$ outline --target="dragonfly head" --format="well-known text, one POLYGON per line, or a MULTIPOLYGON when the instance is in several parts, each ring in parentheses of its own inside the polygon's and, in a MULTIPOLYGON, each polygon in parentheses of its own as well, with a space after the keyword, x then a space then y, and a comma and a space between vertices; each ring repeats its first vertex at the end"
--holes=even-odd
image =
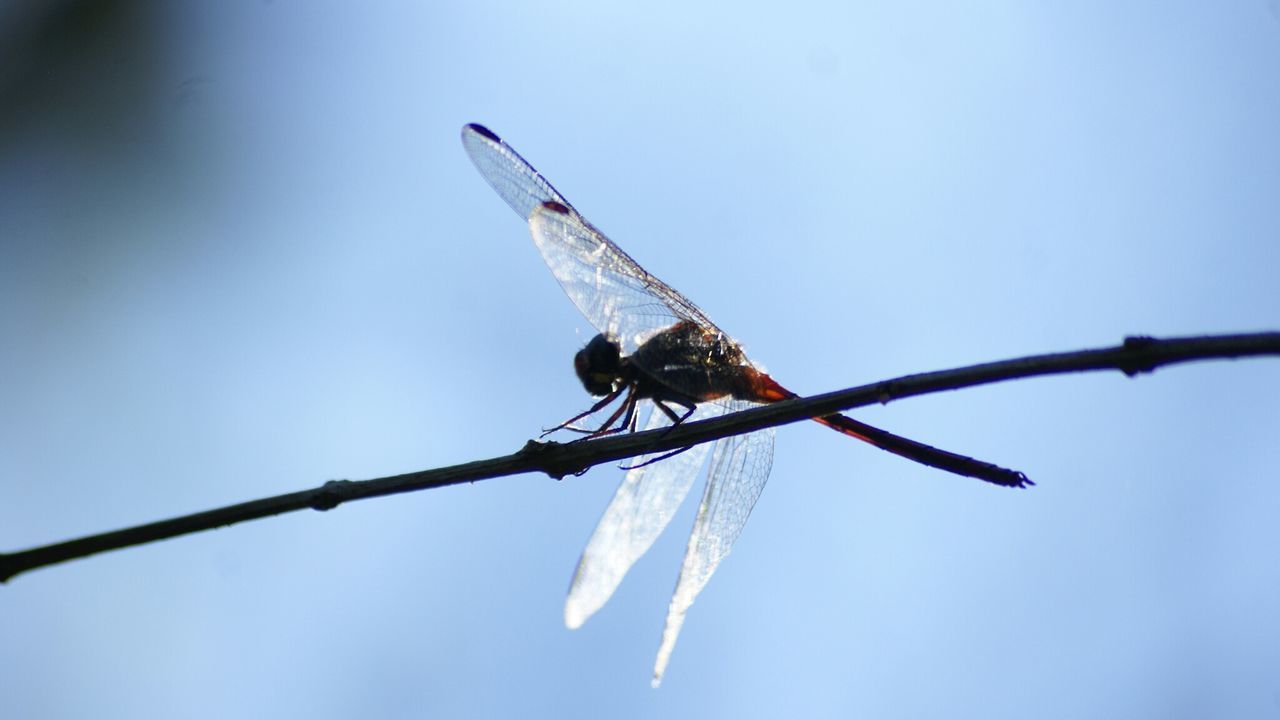
POLYGON ((609 339, 603 334, 598 334, 582 349, 574 357, 574 369, 587 392, 594 396, 606 396, 615 390, 618 382, 624 380, 620 349, 617 343, 609 339))

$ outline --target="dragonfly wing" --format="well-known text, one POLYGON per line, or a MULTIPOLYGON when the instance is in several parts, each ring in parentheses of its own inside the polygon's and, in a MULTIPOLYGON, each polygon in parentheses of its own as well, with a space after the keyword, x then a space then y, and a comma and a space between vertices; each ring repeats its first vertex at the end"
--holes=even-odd
MULTIPOLYGON (((565 624, 574 630, 606 603, 631 567, 649 548, 665 528, 686 496, 706 457, 710 445, 702 444, 667 459, 648 465, 642 465, 650 456, 637 459, 636 466, 628 471, 588 542, 575 572, 565 606, 565 624)), ((714 404, 699 406, 690 419, 699 419, 721 414, 725 408, 714 404)), ((669 417, 655 408, 650 413, 646 429, 654 429, 670 423, 669 417)))
MULTIPOLYGON (((688 609, 705 586, 718 565, 730 552, 767 480, 772 465, 774 430, 770 428, 748 434, 724 438, 716 442, 704 493, 689 541, 680 576, 671 600, 660 647, 655 663, 652 685, 657 688, 664 673, 688 609)), ((737 401, 731 411, 749 408, 752 403, 737 401)))
POLYGON ((602 233, 588 223, 552 185, 512 148, 482 125, 468 124, 462 130, 461 137, 465 150, 483 177, 516 213, 531 224, 535 241, 545 260, 570 297, 598 330, 623 341, 623 352, 631 352, 638 345, 623 336, 651 334, 680 320, 695 320, 705 327, 715 328, 701 311, 679 293, 645 271, 602 233), (557 206, 556 210, 543 209, 547 202, 557 206))
MULTIPOLYGON (((686 321, 695 324, 702 332, 685 333, 693 345, 681 356, 674 347, 657 354, 653 367, 644 367, 644 358, 632 357, 632 362, 661 382, 676 379, 665 362, 673 357, 688 359, 703 348, 716 350, 698 367, 713 371, 710 358, 731 357, 734 365, 749 365, 740 349, 688 299, 649 273, 578 213, 557 190, 512 148, 483 126, 469 125, 462 130, 462 142, 479 172, 512 209, 528 222, 536 246, 567 295, 595 328, 618 343, 623 354, 631 356, 649 339, 686 321)), ((631 566, 656 540, 687 493, 709 450, 702 444, 674 457, 629 470, 583 553, 566 602, 565 619, 568 627, 577 627, 606 602, 631 566)), ((716 442, 708 481, 670 608, 655 669, 655 686, 664 671, 687 610, 736 540, 767 478, 772 459, 773 430, 765 430, 716 442)), ((699 405, 694 416, 705 417, 752 405, 741 401, 718 401, 699 405)), ((668 422, 662 412, 652 412, 648 425, 656 428, 668 422)), ((668 342, 685 337, 668 333, 668 342)))
POLYGON ((618 341, 624 354, 631 354, 648 338, 682 320, 690 320, 705 328, 718 332, 709 319, 695 306, 676 291, 644 270, 616 245, 569 207, 549 203, 535 208, 529 220, 532 237, 548 266, 570 299, 599 331, 618 341))
POLYGON ((568 202, 556 191, 554 187, 512 148, 485 127, 477 124, 469 124, 463 127, 461 136, 464 148, 480 173, 499 195, 526 222, 534 210, 544 202, 553 201, 568 206, 568 202))

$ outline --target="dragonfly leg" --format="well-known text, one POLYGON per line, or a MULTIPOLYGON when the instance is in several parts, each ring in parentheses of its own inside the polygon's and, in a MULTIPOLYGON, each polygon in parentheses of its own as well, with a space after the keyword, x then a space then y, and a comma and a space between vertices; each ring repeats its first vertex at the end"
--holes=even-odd
POLYGON ((623 403, 595 430, 571 426, 571 424, 598 411, 614 400, 622 391, 621 388, 597 403, 593 407, 556 427, 543 433, 543 436, 561 429, 579 433, 584 436, 572 442, 578 442, 627 431, 629 425, 634 425, 634 412, 638 399, 633 385, 630 389, 623 403))
POLYGON ((591 415, 615 401, 622 392, 628 388, 620 387, 607 395, 588 409, 572 417, 560 424, 550 429, 545 429, 539 437, 544 437, 560 430, 569 430, 579 432, 590 433, 599 432, 572 427, 573 423, 591 415))
POLYGON ((634 391, 628 396, 628 400, 626 412, 623 418, 617 427, 617 432, 635 432, 637 416, 636 409, 638 403, 634 391))
MULTIPOLYGON (((678 415, 664 400, 654 398, 653 402, 657 409, 664 413, 672 420, 672 424, 665 428, 659 439, 689 418, 696 409, 696 403, 673 400, 684 408, 684 414, 678 415)), ((643 461, 637 464, 619 466, 621 469, 628 470, 643 467, 673 457, 689 450, 694 446, 686 446, 643 461)))
POLYGON ((683 453, 695 447, 691 445, 670 451, 656 457, 647 459, 640 463, 629 465, 620 465, 619 468, 625 470, 640 468, 659 462, 683 453))
POLYGON ((682 406, 685 410, 684 414, 679 416, 668 406, 664 400, 658 399, 654 399, 654 405, 671 419, 672 423, 668 428, 668 430, 679 425, 687 419, 696 409, 696 404, 688 401, 672 400, 682 406))
POLYGON ((615 412, 596 430, 579 439, 585 440, 618 433, 626 431, 629 424, 634 420, 634 410, 638 400, 633 389, 615 412), (618 421, 621 416, 621 422, 618 421))

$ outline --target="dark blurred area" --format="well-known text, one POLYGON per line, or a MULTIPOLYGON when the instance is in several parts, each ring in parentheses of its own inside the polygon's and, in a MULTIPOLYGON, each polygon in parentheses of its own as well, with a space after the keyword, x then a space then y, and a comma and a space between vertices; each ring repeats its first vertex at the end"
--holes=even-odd
POLYGON ((161 55, 159 4, 148 0, 53 0, 46 2, 7 3, 0 11, 0 152, 7 157, 14 146, 33 134, 67 143, 66 150, 91 154, 112 153, 127 147, 147 132, 153 106, 159 96, 161 55))

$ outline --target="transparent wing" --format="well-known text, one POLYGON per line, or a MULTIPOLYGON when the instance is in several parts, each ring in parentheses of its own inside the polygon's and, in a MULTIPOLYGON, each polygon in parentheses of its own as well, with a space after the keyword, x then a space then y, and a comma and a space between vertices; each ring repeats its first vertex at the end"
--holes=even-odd
MULTIPOLYGON (((645 355, 631 361, 678 390, 676 375, 666 361, 674 357, 688 363, 701 349, 712 351, 695 369, 716 370, 715 361, 729 368, 750 365, 739 348, 688 299, 649 273, 584 218, 533 167, 499 137, 480 125, 465 126, 461 141, 480 173, 512 209, 528 222, 536 246, 567 295, 596 329, 618 342, 624 355, 633 356, 647 339, 682 322, 692 322, 706 332, 666 333, 667 345, 653 357, 655 367, 646 367, 645 355)), ((596 529, 579 563, 566 604, 565 618, 567 626, 576 628, 607 601, 631 566, 656 540, 687 493, 708 451, 704 444, 664 461, 629 470, 596 529)), ((660 682, 688 608, 735 542, 767 478, 772 460, 773 430, 766 430, 715 442, 707 485, 669 612, 655 668, 654 685, 660 682)), ((743 400, 699 404, 694 417, 706 417, 752 406, 743 400)), ((647 427, 660 427, 668 422, 664 414, 652 411, 647 427)), ((702 388, 712 387, 704 376, 702 388)))
MULTIPOLYGON (((631 567, 649 548, 665 528, 684 499, 707 456, 711 444, 701 444, 677 455, 653 464, 636 467, 628 471, 592 535, 577 566, 565 606, 565 624, 575 630, 606 603, 631 567)), ((706 404, 699 407, 690 419, 700 419, 721 414, 724 410, 722 405, 706 404)), ((654 429, 670 424, 670 419, 654 408, 644 429, 654 429)), ((652 457, 646 456, 635 461, 639 465, 652 457)))
POLYGON ((578 308, 599 331, 620 341, 624 353, 632 353, 645 337, 680 320, 691 320, 713 331, 716 327, 695 305, 660 280, 648 273, 606 236, 588 223, 552 185, 512 148, 484 126, 470 124, 462 128, 462 144, 482 176, 520 217, 529 222, 536 245, 558 281, 578 308))
POLYGON ((461 135, 464 148, 482 176, 519 216, 526 222, 535 208, 548 201, 554 201, 569 207, 568 202, 524 159, 496 135, 483 126, 476 124, 469 124, 463 127, 461 135))
MULTIPOLYGON (((771 468, 774 442, 774 432, 772 428, 751 433, 722 439, 715 443, 706 487, 689 541, 680 576, 670 603, 659 652, 656 659, 652 684, 657 687, 663 676, 688 609, 705 586, 718 565, 730 552, 766 482, 771 468)), ((730 410, 747 409, 755 404, 738 400, 730 410)))
POLYGON ((633 354, 646 339, 682 320, 691 320, 703 327, 715 329, 713 324, 690 302, 644 270, 602 234, 572 211, 566 212, 552 204, 536 207, 530 218, 530 230, 535 243, 553 274, 568 296, 588 320, 601 332, 618 341, 624 354, 633 354))

